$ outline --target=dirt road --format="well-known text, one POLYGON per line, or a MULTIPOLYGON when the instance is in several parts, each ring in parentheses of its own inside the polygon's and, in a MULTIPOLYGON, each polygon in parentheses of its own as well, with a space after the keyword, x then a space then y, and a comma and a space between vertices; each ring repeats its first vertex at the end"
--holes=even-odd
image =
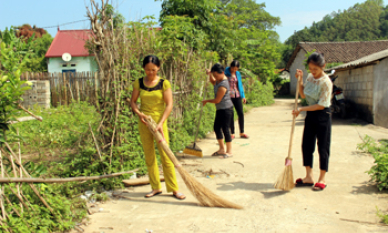
MULTIPOLYGON (((236 138, 233 142, 234 157, 226 160, 209 157, 217 148, 214 135, 210 135, 199 144, 206 156, 202 159, 182 157, 181 161, 190 165, 185 166, 200 182, 218 194, 229 200, 243 205, 245 210, 236 210, 198 207, 196 200, 192 197, 179 176, 179 183, 182 190, 188 197, 185 201, 180 202, 167 193, 150 199, 144 199, 144 194, 150 191, 150 187, 146 186, 127 189, 122 195, 128 198, 106 203, 98 206, 110 212, 94 214, 90 218, 90 225, 84 228, 86 232, 127 232, 142 233, 152 229, 154 233, 187 232, 330 232, 388 232, 388 228, 371 224, 363 224, 344 221, 340 219, 356 220, 376 223, 380 220, 376 216, 376 206, 386 210, 388 206, 388 193, 379 193, 375 186, 368 185, 369 176, 365 173, 373 164, 373 159, 368 155, 359 152, 356 148, 361 141, 360 136, 367 134, 377 139, 388 138, 388 130, 370 125, 361 125, 357 122, 335 120, 333 124, 331 155, 327 179, 328 187, 322 192, 314 192, 309 188, 296 188, 290 192, 284 192, 273 189, 273 184, 283 168, 284 160, 287 154, 291 121, 292 100, 278 100, 272 106, 253 109, 246 116, 246 133, 252 137, 248 140, 236 138), (216 173, 214 177, 205 175, 211 170, 216 173), (104 229, 100 227, 113 227, 113 230, 104 229)), ((301 177, 305 174, 302 166, 301 143, 304 116, 300 116, 297 121, 293 150, 294 160, 293 165, 295 178, 301 177)), ((319 167, 317 152, 314 163, 315 168, 319 167)), ((318 178, 318 169, 315 169, 315 178, 318 178)))

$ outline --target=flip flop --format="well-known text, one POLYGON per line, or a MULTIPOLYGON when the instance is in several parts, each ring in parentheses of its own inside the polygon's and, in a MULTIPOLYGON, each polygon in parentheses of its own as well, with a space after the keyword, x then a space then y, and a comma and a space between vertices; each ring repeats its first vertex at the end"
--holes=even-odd
POLYGON ((176 199, 181 200, 181 201, 186 199, 186 196, 182 193, 175 193, 177 194, 173 194, 173 195, 176 199), (183 198, 181 197, 184 196, 183 198))
POLYGON ((328 186, 326 184, 320 183, 316 183, 313 188, 313 191, 322 191, 328 186))
POLYGON ((240 137, 244 139, 249 139, 249 136, 245 134, 241 136, 240 137))
POLYGON ((224 156, 225 154, 218 153, 218 152, 219 151, 215 152, 210 156, 224 156))
POLYGON ((304 183, 302 179, 300 178, 296 180, 295 187, 309 187, 314 186, 314 183, 304 183))
POLYGON ((158 195, 162 194, 162 192, 158 192, 152 195, 153 196, 148 196, 152 194, 152 191, 143 197, 147 198, 151 198, 158 195))
POLYGON ((233 157, 233 155, 230 155, 226 154, 219 157, 221 159, 225 159, 233 157))

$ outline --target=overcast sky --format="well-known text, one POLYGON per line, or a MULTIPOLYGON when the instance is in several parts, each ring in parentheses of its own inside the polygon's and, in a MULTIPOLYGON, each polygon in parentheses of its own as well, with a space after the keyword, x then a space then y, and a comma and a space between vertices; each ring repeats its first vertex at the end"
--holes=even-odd
MULTIPOLYGON (((60 26, 61 30, 78 29, 86 29, 90 27, 88 21, 84 21, 76 23, 72 22, 86 19, 86 11, 85 6, 89 4, 89 0, 65 0, 61 1, 55 0, 0 0, 0 31, 12 25, 18 26, 26 23, 40 27, 54 27, 45 29, 54 37, 56 33, 57 29, 56 25, 72 23, 60 26)), ((328 0, 322 1, 300 0, 269 0, 265 2, 267 7, 266 9, 271 15, 281 17, 282 25, 276 28, 282 42, 284 41, 297 30, 302 30, 305 26, 309 26, 315 21, 319 21, 326 15, 335 11, 347 9, 355 4, 365 2, 354 0, 328 0)), ((113 4, 118 10, 127 20, 137 20, 144 16, 151 15, 158 19, 161 8, 161 2, 152 0, 113 0, 113 4)), ((260 3, 264 1, 257 0, 260 3)))

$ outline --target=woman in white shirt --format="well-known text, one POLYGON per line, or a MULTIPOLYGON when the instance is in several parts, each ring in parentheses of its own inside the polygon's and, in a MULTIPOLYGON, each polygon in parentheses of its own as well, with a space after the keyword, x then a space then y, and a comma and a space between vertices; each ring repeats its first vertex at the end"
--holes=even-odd
POLYGON ((306 177, 302 179, 302 178, 296 180, 296 187, 309 186, 314 186, 313 191, 322 191, 327 187, 325 177, 328 170, 328 165, 330 153, 331 129, 331 115, 330 108, 333 85, 329 77, 324 73, 325 61, 323 54, 318 53, 314 53, 308 57, 308 64, 310 73, 307 78, 305 84, 303 84, 303 71, 297 70, 295 77, 300 77, 298 83, 301 97, 306 99, 309 106, 300 107, 292 112, 296 117, 303 111, 307 112, 303 137, 302 149, 303 155, 303 164, 306 168, 306 177), (318 144, 318 148, 320 163, 320 175, 317 183, 314 184, 313 171, 313 155, 316 143, 318 144))

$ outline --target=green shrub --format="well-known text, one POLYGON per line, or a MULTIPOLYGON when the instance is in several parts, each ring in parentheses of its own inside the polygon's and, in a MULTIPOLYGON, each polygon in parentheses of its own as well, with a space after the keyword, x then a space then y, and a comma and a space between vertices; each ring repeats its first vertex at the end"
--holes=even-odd
POLYGON ((256 79, 248 80, 247 79, 243 81, 244 85, 246 98, 247 100, 247 104, 249 104, 255 107, 270 105, 270 104, 274 103, 274 88, 271 82, 268 82, 265 84, 256 79))

